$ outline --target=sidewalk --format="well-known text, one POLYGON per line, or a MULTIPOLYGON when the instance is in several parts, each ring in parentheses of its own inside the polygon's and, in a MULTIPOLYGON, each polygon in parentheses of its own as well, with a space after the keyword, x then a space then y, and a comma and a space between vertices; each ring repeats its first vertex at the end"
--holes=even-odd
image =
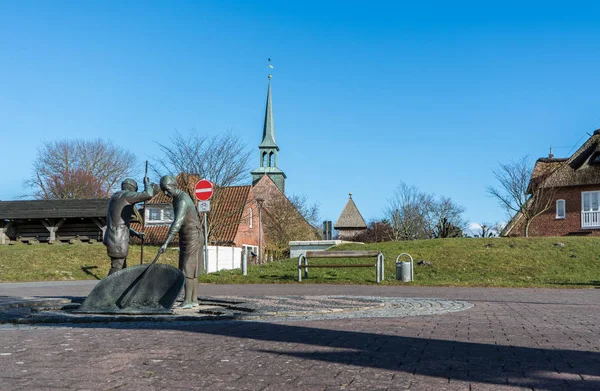
MULTIPOLYGON (((143 322, 18 326, 0 325, 0 389, 5 390, 114 390, 450 390, 600 390, 600 289, 576 290, 474 288, 438 288, 289 284, 285 285, 200 285, 200 296, 233 296, 243 298, 267 298, 287 296, 301 306, 310 304, 310 298, 295 296, 353 296, 411 298, 467 301, 475 306, 458 312, 392 318, 352 317, 339 319, 287 321, 143 322)), ((0 284, 0 305, 21 300, 26 301, 83 297, 94 287, 94 281, 55 283, 0 284)))

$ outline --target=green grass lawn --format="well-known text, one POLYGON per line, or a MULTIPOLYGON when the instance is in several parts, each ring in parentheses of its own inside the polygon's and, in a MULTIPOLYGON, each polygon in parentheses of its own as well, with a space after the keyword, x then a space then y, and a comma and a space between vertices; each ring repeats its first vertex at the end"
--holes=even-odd
MULTIPOLYGON (((600 286, 600 238, 578 237, 562 237, 558 238, 466 238, 391 242, 363 245, 354 244, 339 246, 338 250, 381 250, 385 257, 385 285, 406 284, 395 280, 395 259, 401 253, 407 252, 415 259, 415 281, 410 285, 449 286, 541 287, 591 287, 600 286), (416 264, 420 260, 430 261, 433 266, 420 266, 416 264), (565 247, 558 247, 555 243, 563 243, 565 247)), ((249 268, 248 276, 242 276, 240 270, 224 271, 201 277, 201 282, 222 283, 297 283, 297 258, 249 268)), ((316 268, 309 271, 309 279, 303 279, 303 283, 364 284, 375 284, 375 270, 362 268, 316 268)), ((311 262, 318 263, 363 262, 366 260, 330 260, 324 259, 311 262)))
MULTIPOLYGON (((29 245, 19 244, 7 246, 0 246, 0 282, 49 281, 101 279, 107 275, 110 268, 110 259, 106 253, 106 248, 102 243, 86 244, 65 244, 57 245, 41 244, 29 245)), ((140 246, 130 246, 128 266, 140 265, 140 246)), ((169 250, 160 257, 158 262, 171 264, 177 266, 178 251, 169 250)), ((144 246, 144 263, 151 263, 158 251, 158 247, 144 246)))
MULTIPOLYGON (((351 244, 335 248, 340 250, 359 249, 381 250, 385 256, 385 285, 405 284, 416 285, 445 286, 545 287, 600 287, 600 238, 578 237, 561 237, 557 238, 489 238, 466 238, 393 242, 363 245, 351 244), (415 261, 424 260, 431 262, 433 266, 420 266, 415 264, 415 282, 403 283, 395 280, 395 259, 402 251, 411 254, 415 261), (563 243, 564 247, 556 246, 555 243, 563 243)), ((0 246, 0 281, 41 281, 103 278, 108 272, 109 262, 104 245, 95 244, 51 245, 29 245, 0 246)), ((249 265, 247 276, 241 276, 241 270, 223 271, 201 276, 200 283, 297 283, 297 258, 262 265, 249 265)), ((359 284, 375 284, 375 268, 323 268, 309 270, 309 277, 301 283, 359 284)), ((159 262, 176 266, 178 251, 170 250, 161 256, 159 262)), ((314 260, 310 263, 366 263, 361 259, 314 260)), ((139 264, 140 246, 131 246, 129 264, 139 264)), ((158 248, 146 246, 145 251, 145 263, 151 262, 158 248)))

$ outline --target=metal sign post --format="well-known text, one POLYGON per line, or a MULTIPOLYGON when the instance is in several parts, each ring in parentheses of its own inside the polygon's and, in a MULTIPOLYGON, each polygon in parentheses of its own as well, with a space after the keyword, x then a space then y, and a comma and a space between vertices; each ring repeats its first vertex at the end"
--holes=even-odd
MULTIPOLYGON (((146 218, 147 210, 146 212, 147 205, 147 201, 144 201, 143 206, 144 215, 142 219, 142 232, 145 233, 145 226, 146 218)), ((144 242, 145 240, 143 236, 141 239, 141 246, 140 265, 143 264, 144 254, 144 242)), ((148 160, 146 160, 145 167, 145 171, 144 182, 148 175, 148 160)))
POLYGON ((204 227, 204 263, 203 268, 204 266, 204 272, 207 273, 208 267, 208 254, 207 225, 207 214, 210 210, 210 201, 198 201, 198 205, 197 207, 199 213, 203 213, 204 227))
POLYGON ((202 179, 196 183, 194 192, 196 197, 198 200, 198 213, 203 212, 204 222, 204 272, 207 273, 208 269, 208 237, 207 233, 208 229, 207 222, 207 214, 210 210, 210 201, 209 201, 212 196, 214 191, 214 187, 212 183, 206 179, 202 179))

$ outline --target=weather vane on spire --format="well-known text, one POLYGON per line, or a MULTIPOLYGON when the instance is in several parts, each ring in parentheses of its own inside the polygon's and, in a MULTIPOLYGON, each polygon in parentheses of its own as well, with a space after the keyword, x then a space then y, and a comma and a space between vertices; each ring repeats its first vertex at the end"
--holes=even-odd
MULTIPOLYGON (((274 67, 271 63, 271 58, 268 58, 268 67, 271 69, 275 68, 274 67)), ((270 74, 268 75, 269 81, 272 77, 272 75, 270 74)))

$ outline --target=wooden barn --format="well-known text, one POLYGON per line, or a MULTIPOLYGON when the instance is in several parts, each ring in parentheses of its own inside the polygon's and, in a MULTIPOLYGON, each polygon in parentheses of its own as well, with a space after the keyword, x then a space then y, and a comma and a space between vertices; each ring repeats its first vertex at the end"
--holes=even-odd
POLYGON ((101 243, 106 224, 106 216, 109 199, 75 199, 71 200, 38 200, 16 201, 0 201, 0 244, 9 244, 13 241, 28 243, 46 242, 50 243, 71 242, 77 240, 91 242, 97 241, 101 243))

